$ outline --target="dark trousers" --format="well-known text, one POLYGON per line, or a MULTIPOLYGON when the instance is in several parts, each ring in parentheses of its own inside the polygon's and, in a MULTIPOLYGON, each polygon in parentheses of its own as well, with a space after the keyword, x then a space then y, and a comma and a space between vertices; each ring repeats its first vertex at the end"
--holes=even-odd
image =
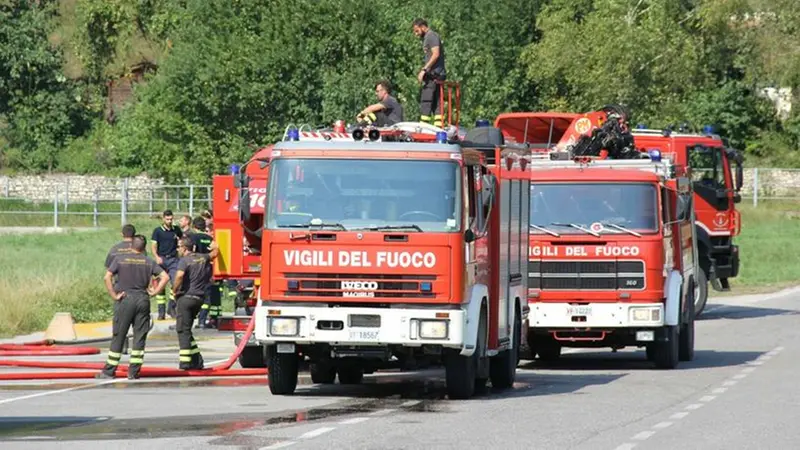
POLYGON ((112 338, 106 364, 103 370, 105 374, 113 376, 119 364, 129 328, 132 326, 134 335, 130 351, 129 378, 137 378, 141 367, 143 363, 146 340, 150 327, 150 301, 147 293, 139 292, 127 292, 125 297, 114 304, 114 315, 112 325, 112 338))
POLYGON ((200 296, 184 295, 177 299, 176 318, 176 328, 178 336, 179 346, 179 367, 182 369, 199 369, 203 367, 202 358, 198 347, 192 333, 192 325, 195 318, 198 314, 204 302, 204 298, 200 296))
POLYGON ((438 127, 443 128, 443 115, 440 110, 440 85, 436 83, 436 79, 429 74, 425 76, 420 96, 420 121, 431 124, 438 127))
POLYGON ((162 293, 155 296, 158 307, 158 319, 161 320, 165 319, 165 314, 175 317, 174 279, 177 273, 177 267, 179 261, 177 257, 162 257, 162 262, 161 266, 167 273, 170 279, 170 283, 164 290, 162 293), (167 300, 169 297, 169 304, 167 307, 167 300))
POLYGON ((209 319, 211 325, 213 326, 213 322, 216 321, 221 314, 222 310, 221 305, 222 289, 223 283, 220 281, 209 284, 206 294, 198 319, 198 326, 203 327, 209 319))

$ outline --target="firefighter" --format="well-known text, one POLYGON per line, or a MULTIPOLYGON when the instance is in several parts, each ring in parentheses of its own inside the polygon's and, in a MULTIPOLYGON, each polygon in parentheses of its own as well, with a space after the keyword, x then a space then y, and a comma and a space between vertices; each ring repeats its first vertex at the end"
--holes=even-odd
POLYGON ((207 253, 201 253, 194 251, 195 243, 190 237, 184 237, 179 241, 178 252, 181 257, 176 274, 177 310, 177 320, 176 327, 179 343, 179 370, 203 369, 203 359, 191 331, 194 320, 200 311, 207 293, 211 284, 211 261, 216 258, 218 251, 215 242, 209 242, 209 248, 207 253))
MULTIPOLYGON (((204 295, 204 301, 202 304, 198 317, 197 328, 205 328, 207 324, 214 322, 208 320, 211 315, 214 319, 219 313, 219 309, 221 302, 219 293, 221 288, 218 283, 209 282, 207 291, 204 295)), ((211 245, 213 238, 206 232, 207 220, 200 216, 193 220, 193 230, 190 236, 193 244, 192 251, 199 254, 209 254, 211 245)))
POLYGON ((122 240, 113 246, 110 249, 105 260, 105 268, 108 268, 115 257, 120 254, 127 253, 132 253, 131 247, 131 243, 136 232, 135 226, 127 224, 122 227, 121 233, 122 235, 122 240))
POLYGON ((192 220, 191 216, 187 215, 183 215, 180 220, 179 222, 179 226, 181 230, 184 234, 190 231, 191 230, 192 220))
POLYGON ((375 91, 378 102, 363 109, 357 116, 357 121, 380 127, 390 126, 403 121, 403 109, 401 104, 391 95, 391 90, 389 82, 384 80, 376 84, 375 91))
POLYGON ((132 253, 118 255, 111 263, 105 274, 104 281, 109 295, 115 300, 112 330, 112 339, 105 366, 95 378, 113 378, 120 361, 129 329, 132 325, 134 333, 128 372, 128 379, 137 379, 143 362, 146 339, 150 326, 150 298, 163 290, 169 280, 167 273, 152 259, 145 254, 146 238, 141 235, 135 235, 131 243, 132 253), (158 285, 152 289, 150 281, 153 276, 159 276, 158 285), (117 287, 111 282, 114 275, 118 276, 117 287))
POLYGON ((420 97, 420 121, 431 124, 440 128, 444 127, 443 116, 439 110, 440 93, 437 81, 442 82, 446 80, 445 55, 443 44, 439 35, 428 27, 427 21, 418 17, 412 24, 413 33, 422 40, 424 57, 424 64, 416 76, 422 87, 420 97))
POLYGON ((165 210, 162 215, 163 224, 154 229, 152 236, 151 249, 156 261, 168 274, 171 280, 172 288, 167 290, 169 298, 169 308, 167 308, 167 296, 163 294, 158 295, 156 299, 158 306, 158 320, 165 320, 165 311, 174 319, 175 313, 174 280, 177 267, 177 242, 183 235, 181 229, 173 224, 173 214, 171 210, 165 210))

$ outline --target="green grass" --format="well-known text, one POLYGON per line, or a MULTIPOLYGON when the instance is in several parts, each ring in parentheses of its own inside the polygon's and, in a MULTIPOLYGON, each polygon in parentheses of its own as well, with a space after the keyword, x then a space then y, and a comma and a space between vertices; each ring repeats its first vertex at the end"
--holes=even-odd
MULTIPOLYGON (((109 247, 119 239, 119 218, 115 216, 109 225, 114 227, 91 231, 46 235, 0 235, 0 302, 3 312, 0 316, 0 335, 5 336, 44 330, 55 312, 68 311, 79 322, 108 320, 111 316, 111 303, 102 282, 104 258, 109 247)), ((800 278, 800 202, 763 202, 756 208, 744 203, 739 205, 743 216, 742 234, 737 238, 742 258, 740 275, 732 281, 732 291, 728 294, 739 294, 775 290, 797 283, 800 278)), ((133 222, 148 238, 158 221, 141 217, 133 222)), ((232 311, 232 302, 223 296, 223 309, 228 312, 232 311)), ((42 226, 51 225, 45 221, 42 226)))

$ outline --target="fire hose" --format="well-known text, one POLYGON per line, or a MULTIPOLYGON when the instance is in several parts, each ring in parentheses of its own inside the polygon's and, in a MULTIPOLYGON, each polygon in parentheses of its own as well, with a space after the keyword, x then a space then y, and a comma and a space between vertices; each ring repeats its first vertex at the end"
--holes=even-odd
MULTIPOLYGON (((251 318, 249 325, 236 349, 227 360, 218 365, 198 370, 185 370, 143 366, 139 373, 140 377, 173 377, 244 376, 264 375, 268 373, 267 369, 230 369, 237 359, 247 344, 255 326, 255 320, 251 318)), ((104 367, 104 363, 60 362, 29 361, 17 360, 0 360, 0 366, 43 368, 66 369, 93 369, 93 371, 51 372, 32 372, 4 373, 0 374, 0 381, 11 380, 62 379, 73 379, 92 378, 104 367)), ((54 349, 46 348, 53 346, 53 341, 39 341, 21 344, 6 344, 0 345, 0 355, 7 356, 23 356, 32 354, 45 356, 56 355, 76 355, 99 354, 101 349, 94 347, 65 347, 54 349)), ((117 378, 127 377, 128 365, 119 365, 115 374, 117 378)))

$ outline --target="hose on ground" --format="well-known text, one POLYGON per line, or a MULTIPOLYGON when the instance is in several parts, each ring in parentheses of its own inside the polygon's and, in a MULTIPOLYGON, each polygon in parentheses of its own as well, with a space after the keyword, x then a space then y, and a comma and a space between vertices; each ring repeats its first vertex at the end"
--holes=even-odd
MULTIPOLYGON (((185 370, 157 367, 149 367, 145 365, 140 369, 140 377, 184 377, 199 376, 203 377, 214 376, 247 376, 264 375, 268 373, 267 369, 230 369, 246 346, 253 332, 255 324, 255 318, 251 316, 249 325, 236 349, 227 360, 218 365, 200 370, 185 370)), ((0 373, 0 380, 27 380, 92 378, 104 367, 102 363, 26 361, 20 360, 0 360, 0 366, 66 369, 94 369, 94 372, 34 372, 0 373)), ((21 348, 39 348, 52 345, 52 341, 47 340, 20 344, 4 344, 21 348)), ((128 365, 119 365, 115 374, 117 378, 127 377, 128 365)), ((101 349, 93 348, 94 352, 90 353, 62 353, 67 355, 86 354, 99 354, 101 349)), ((47 355, 40 352, 33 354, 42 355, 47 355)))

